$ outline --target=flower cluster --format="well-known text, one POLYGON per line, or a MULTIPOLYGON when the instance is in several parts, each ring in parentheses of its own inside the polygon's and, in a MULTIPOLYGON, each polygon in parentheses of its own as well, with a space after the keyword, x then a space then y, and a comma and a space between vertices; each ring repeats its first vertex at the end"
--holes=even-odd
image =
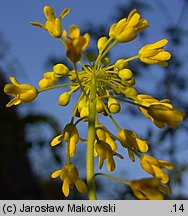
POLYGON ((14 77, 9 78, 13 84, 6 84, 4 89, 5 93, 14 97, 7 105, 7 107, 33 101, 39 93, 56 88, 62 88, 69 85, 70 90, 66 91, 62 91, 57 102, 61 106, 67 106, 71 99, 73 93, 77 91, 77 98, 70 121, 65 127, 62 133, 57 135, 51 142, 51 146, 56 146, 62 142, 66 142, 66 155, 67 161, 63 168, 54 172, 52 178, 60 177, 63 182, 62 191, 68 197, 71 188, 75 185, 78 191, 82 193, 88 191, 90 200, 96 198, 95 188, 94 157, 98 158, 98 165, 100 170, 106 162, 107 171, 111 172, 116 169, 115 155, 119 159, 124 159, 125 152, 117 153, 122 149, 118 146, 122 146, 127 152, 131 161, 134 162, 136 157, 139 158, 141 167, 153 178, 129 181, 125 182, 132 190, 134 195, 139 199, 163 199, 163 193, 170 194, 169 188, 165 185, 169 180, 168 174, 164 172, 163 168, 169 169, 173 169, 173 165, 169 161, 160 160, 148 155, 149 147, 153 146, 146 141, 140 138, 134 131, 120 127, 114 118, 115 114, 119 113, 123 102, 134 106, 137 108, 159 128, 167 126, 175 128, 183 121, 184 113, 174 107, 168 99, 159 100, 150 95, 139 93, 135 87, 134 71, 129 68, 129 62, 138 59, 147 64, 158 64, 166 67, 171 56, 169 52, 164 50, 164 46, 169 42, 165 39, 160 40, 152 44, 148 44, 141 48, 136 55, 126 59, 119 59, 115 62, 111 63, 107 55, 112 48, 119 43, 126 43, 135 39, 139 33, 149 26, 148 21, 140 18, 140 15, 136 9, 132 10, 127 18, 124 18, 110 27, 108 36, 103 36, 97 40, 98 56, 94 53, 85 53, 90 41, 90 37, 88 33, 81 35, 80 30, 76 25, 71 25, 68 32, 62 26, 61 20, 69 13, 70 9, 66 8, 61 14, 59 18, 57 18, 53 9, 49 6, 44 6, 44 14, 47 20, 45 24, 35 22, 31 22, 32 25, 45 29, 50 35, 59 40, 66 50, 66 55, 72 64, 72 68, 68 68, 65 64, 59 63, 53 66, 52 70, 44 73, 42 78, 39 82, 39 90, 28 84, 19 84, 14 77), (79 178, 78 170, 71 160, 76 155, 78 142, 84 143, 87 149, 86 162, 86 174, 87 184, 79 178), (82 122, 88 122, 88 133, 87 137, 80 137, 77 125, 82 122), (108 127, 102 124, 101 117, 109 118, 116 129, 116 132, 112 132, 108 127), (68 83, 61 82, 62 77, 68 77, 68 83))

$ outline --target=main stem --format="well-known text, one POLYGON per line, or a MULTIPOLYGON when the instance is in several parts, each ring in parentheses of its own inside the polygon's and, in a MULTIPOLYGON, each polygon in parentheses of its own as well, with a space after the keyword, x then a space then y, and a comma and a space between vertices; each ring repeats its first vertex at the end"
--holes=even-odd
POLYGON ((89 103, 89 110, 88 129, 88 137, 87 152, 86 163, 87 181, 89 197, 90 200, 96 200, 96 190, 95 186, 94 169, 94 152, 95 134, 95 129, 96 111, 96 88, 95 75, 95 71, 93 71, 91 82, 90 92, 89 103))

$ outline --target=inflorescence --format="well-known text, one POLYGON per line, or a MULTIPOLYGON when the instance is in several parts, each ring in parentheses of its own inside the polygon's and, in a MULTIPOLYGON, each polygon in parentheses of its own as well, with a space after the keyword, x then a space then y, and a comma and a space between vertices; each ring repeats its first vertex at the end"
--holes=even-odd
POLYGON ((71 188, 75 185, 78 191, 81 193, 89 192, 89 199, 96 199, 95 188, 95 178, 99 175, 121 182, 127 185, 131 188, 134 195, 139 199, 163 199, 165 194, 169 194, 170 190, 166 184, 169 182, 169 177, 163 169, 173 169, 173 165, 168 161, 157 159, 147 154, 149 147, 148 142, 139 138, 135 132, 125 128, 121 128, 115 120, 114 114, 120 113, 122 102, 135 106, 143 115, 151 120, 157 127, 162 128, 167 125, 172 128, 175 128, 183 121, 184 113, 174 107, 168 99, 159 100, 150 95, 139 93, 134 86, 135 84, 134 72, 129 69, 129 62, 138 59, 147 64, 158 64, 162 66, 167 66, 172 54, 164 50, 164 46, 169 42, 165 39, 163 39, 151 44, 146 45, 140 49, 137 55, 126 59, 118 59, 115 63, 111 63, 107 55, 116 44, 129 42, 135 39, 141 31, 145 30, 149 25, 147 19, 141 19, 140 15, 136 9, 132 10, 127 18, 124 18, 110 26, 109 35, 99 38, 97 44, 98 54, 92 53, 87 54, 84 52, 88 46, 90 41, 90 37, 88 33, 81 35, 80 30, 76 25, 71 25, 68 32, 62 28, 61 20, 69 13, 70 9, 66 8, 61 14, 60 17, 56 17, 53 9, 49 6, 44 6, 44 14, 46 18, 46 23, 31 22, 32 25, 45 29, 51 36, 59 40, 64 46, 66 50, 66 55, 72 64, 72 69, 61 63, 54 65, 51 72, 45 72, 42 79, 39 82, 39 90, 28 84, 19 84, 14 77, 10 77, 12 84, 6 84, 4 88, 5 93, 15 97, 6 105, 8 107, 22 103, 28 103, 33 101, 39 93, 56 88, 70 87, 70 91, 65 91, 59 96, 58 103, 61 107, 68 105, 75 91, 80 96, 74 106, 72 115, 70 121, 63 130, 62 134, 58 134, 51 142, 51 146, 55 146, 59 144, 63 141, 67 143, 66 148, 66 156, 67 160, 62 169, 56 171, 52 174, 52 178, 60 177, 63 182, 62 191, 68 197, 71 188), (94 157, 98 157, 98 165, 101 170, 105 162, 109 172, 115 171, 116 165, 114 158, 124 159, 124 152, 118 153, 118 144, 125 148, 131 161, 134 162, 136 157, 140 160, 140 166, 153 177, 137 180, 128 181, 120 179, 104 173, 94 173, 94 157), (76 150, 78 141, 86 144, 87 150, 86 161, 87 165, 86 169, 87 183, 80 179, 78 169, 70 160, 76 155, 76 150), (82 122, 88 122, 88 137, 84 138, 80 137, 77 125, 82 122), (114 133, 100 121, 100 115, 110 119, 118 130, 114 133), (68 77, 68 83, 60 82, 63 77, 68 77))

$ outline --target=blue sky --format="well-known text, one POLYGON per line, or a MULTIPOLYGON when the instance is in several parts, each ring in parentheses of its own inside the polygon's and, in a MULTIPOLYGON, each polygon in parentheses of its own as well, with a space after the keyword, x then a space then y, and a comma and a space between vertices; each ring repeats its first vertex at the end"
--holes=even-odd
MULTIPOLYGON (((16 77, 20 83, 26 82, 36 86, 45 71, 50 71, 52 68, 45 68, 44 64, 47 58, 52 55, 64 57, 65 52, 63 47, 59 42, 59 41, 53 38, 44 30, 32 26, 29 22, 32 21, 45 22, 45 18, 43 14, 43 5, 50 5, 56 12, 57 17, 65 7, 71 7, 71 12, 63 21, 63 28, 68 29, 71 24, 76 24, 82 28, 89 21, 90 21, 96 24, 107 24, 108 26, 112 24, 111 17, 115 16, 115 7, 125 3, 125 0, 67 0, 39 0, 41 1, 33 0, 0 0, 0 32, 3 32, 4 37, 9 43, 10 41, 11 48, 9 56, 17 58, 24 73, 17 72, 16 77)), ((158 1, 158 4, 154 3, 150 0, 141 0, 141 2, 151 3, 152 7, 150 11, 140 11, 142 17, 147 19, 150 24, 150 28, 147 30, 149 34, 149 42, 154 42, 163 38, 164 36, 161 29, 164 28, 169 17, 175 23, 176 23, 183 5, 183 0, 172 0, 158 1), (160 2, 164 4, 166 13, 163 12, 163 8, 160 8, 160 2)), ((55 91, 51 92, 47 92, 39 96, 32 106, 32 112, 34 110, 54 115, 60 122, 68 122, 69 120, 68 112, 57 105, 57 101, 59 94, 55 94, 55 91)), ((29 104, 21 107, 21 111, 31 111, 29 104)), ((137 46, 136 50, 140 49, 141 44, 138 40, 133 46, 137 46)), ((123 54, 126 50, 126 56, 128 50, 123 48, 117 51, 123 54)), ((7 76, 14 75, 15 71, 7 71, 7 76)), ((180 55, 185 56, 187 50, 183 49, 180 55)), ((186 27, 186 19, 184 23, 180 23, 186 27)), ((184 17, 188 20, 188 15, 184 17)), ((150 77, 148 75, 148 81, 150 81, 150 77)), ((156 69, 154 65, 154 73, 156 69)), ((138 85, 142 85, 142 83, 138 83, 138 85)), ((120 122, 123 123, 120 117, 120 122)))

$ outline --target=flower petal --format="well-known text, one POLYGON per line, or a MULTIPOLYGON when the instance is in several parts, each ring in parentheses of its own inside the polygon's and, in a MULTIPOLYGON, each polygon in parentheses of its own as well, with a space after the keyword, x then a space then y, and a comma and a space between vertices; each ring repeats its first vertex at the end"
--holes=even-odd
POLYGON ((55 146, 59 144, 59 142, 60 144, 63 138, 63 134, 60 135, 56 136, 51 142, 51 146, 55 146))
POLYGON ((60 176, 61 170, 57 170, 51 174, 52 179, 53 178, 58 178, 56 177, 60 176))
POLYGON ((83 181, 80 179, 78 179, 75 183, 75 185, 77 189, 80 193, 84 193, 87 192, 87 186, 84 181, 83 181))

